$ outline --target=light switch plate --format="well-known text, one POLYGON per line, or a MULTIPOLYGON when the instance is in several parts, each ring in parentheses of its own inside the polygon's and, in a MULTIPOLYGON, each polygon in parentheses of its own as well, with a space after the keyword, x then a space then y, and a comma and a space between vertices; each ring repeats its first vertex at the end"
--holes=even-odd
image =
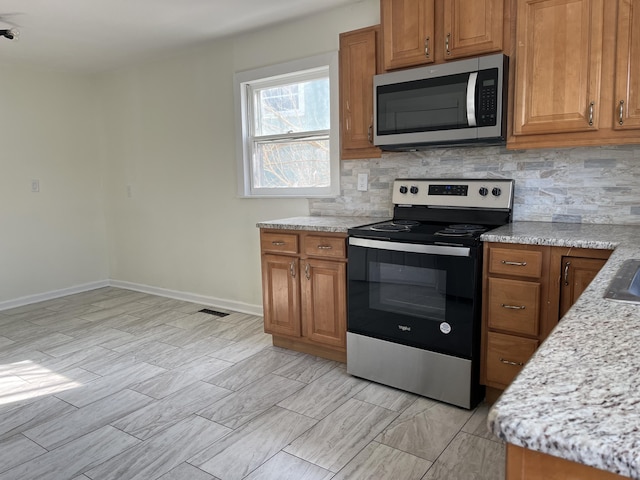
POLYGON ((357 179, 357 190, 360 191, 367 191, 368 189, 368 174, 364 173, 359 173, 357 179))

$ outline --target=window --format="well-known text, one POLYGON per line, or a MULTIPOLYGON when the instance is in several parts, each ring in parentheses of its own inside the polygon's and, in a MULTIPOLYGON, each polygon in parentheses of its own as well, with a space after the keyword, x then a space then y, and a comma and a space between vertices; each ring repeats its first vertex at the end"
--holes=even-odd
POLYGON ((337 54, 333 53, 239 73, 235 75, 235 100, 239 110, 237 119, 238 183, 239 195, 247 197, 260 196, 337 196, 339 189, 339 170, 337 103, 337 54))

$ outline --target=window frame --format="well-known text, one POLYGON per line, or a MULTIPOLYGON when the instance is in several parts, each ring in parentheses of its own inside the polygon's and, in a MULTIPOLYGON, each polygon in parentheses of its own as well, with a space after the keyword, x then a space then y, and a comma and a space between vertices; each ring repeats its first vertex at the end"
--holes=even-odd
MULTIPOLYGON (((238 197, 253 198, 301 197, 305 198, 324 197, 336 197, 339 193, 339 155, 338 52, 332 52, 306 58, 236 73, 234 77, 234 97, 236 112, 236 144, 238 197), (328 187, 284 188, 257 188, 253 186, 252 153, 253 100, 248 92, 247 85, 252 83, 261 86, 292 83, 286 79, 315 70, 328 68, 330 99, 330 126, 328 132, 329 143, 330 183, 328 187)), ((300 132, 289 135, 291 139, 309 138, 309 132, 300 132)))

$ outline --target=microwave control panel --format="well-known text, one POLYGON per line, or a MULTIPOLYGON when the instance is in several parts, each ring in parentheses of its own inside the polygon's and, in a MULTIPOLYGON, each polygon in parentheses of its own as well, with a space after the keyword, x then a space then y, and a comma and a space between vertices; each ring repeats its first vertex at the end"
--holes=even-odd
POLYGON ((478 71, 477 104, 477 118, 478 126, 495 126, 497 122, 498 94, 497 86, 498 84, 498 69, 490 69, 478 71))

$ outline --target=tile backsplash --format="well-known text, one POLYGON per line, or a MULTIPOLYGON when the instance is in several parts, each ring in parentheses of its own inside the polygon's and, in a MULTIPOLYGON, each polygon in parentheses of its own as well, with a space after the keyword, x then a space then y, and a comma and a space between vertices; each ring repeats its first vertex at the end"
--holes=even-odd
POLYGON ((583 147, 577 148, 512 151, 502 147, 440 148, 417 152, 383 153, 383 158, 341 161, 341 195, 335 198, 309 199, 310 213, 314 215, 358 215, 392 217, 391 190, 395 178, 506 178, 515 180, 514 220, 609 224, 640 224, 640 146, 615 146, 611 147, 583 147), (356 191, 358 173, 367 173, 369 177, 368 192, 356 191))

